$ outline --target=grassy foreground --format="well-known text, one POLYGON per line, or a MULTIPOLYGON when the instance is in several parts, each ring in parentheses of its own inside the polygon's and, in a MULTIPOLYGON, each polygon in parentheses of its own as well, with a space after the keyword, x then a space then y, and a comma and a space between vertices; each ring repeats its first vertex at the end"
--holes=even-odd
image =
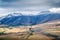
POLYGON ((36 34, 32 35, 6 35, 0 36, 0 40, 50 40, 52 39, 48 37, 41 34, 36 34))

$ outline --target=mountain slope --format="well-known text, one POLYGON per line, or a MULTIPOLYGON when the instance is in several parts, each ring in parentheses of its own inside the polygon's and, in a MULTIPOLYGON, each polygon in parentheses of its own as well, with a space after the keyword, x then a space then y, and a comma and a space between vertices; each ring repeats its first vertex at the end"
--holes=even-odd
POLYGON ((56 20, 60 20, 60 14, 54 13, 56 14, 51 13, 45 14, 41 14, 33 16, 29 16, 23 15, 19 14, 21 15, 18 15, 14 13, 14 15, 10 14, 9 14, 2 19, 0 20, 0 24, 2 24, 10 26, 14 26, 25 25, 33 25, 45 23, 51 21, 56 20), (16 17, 16 15, 17 15, 17 16, 16 17))

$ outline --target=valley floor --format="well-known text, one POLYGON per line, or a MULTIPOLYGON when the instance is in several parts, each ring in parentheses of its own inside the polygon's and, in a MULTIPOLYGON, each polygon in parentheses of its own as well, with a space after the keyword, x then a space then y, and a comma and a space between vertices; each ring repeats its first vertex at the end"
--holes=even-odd
POLYGON ((34 31, 33 35, 29 35, 27 32, 29 31, 28 27, 26 28, 27 27, 23 28, 25 27, 18 28, 20 27, 14 28, 10 29, 12 28, 0 28, 0 40, 60 40, 60 23, 53 23, 55 24, 49 23, 45 23, 47 24, 42 24, 33 26, 34 31), (7 34, 4 34, 5 33, 7 34))
POLYGON ((29 34, 25 35, 18 35, 14 34, 16 35, 4 35, 0 36, 0 40, 52 40, 54 38, 50 38, 44 35, 40 34, 28 35, 29 34))

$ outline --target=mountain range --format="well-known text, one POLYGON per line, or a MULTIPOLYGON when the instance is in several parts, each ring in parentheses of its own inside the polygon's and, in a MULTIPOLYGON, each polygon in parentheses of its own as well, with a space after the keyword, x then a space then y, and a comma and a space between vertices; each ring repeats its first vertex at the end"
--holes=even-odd
POLYGON ((29 15, 31 16, 27 15, 24 15, 20 13, 15 13, 9 14, 3 17, 0 17, 0 25, 15 26, 26 26, 31 25, 29 26, 34 25, 45 23, 50 21, 59 20, 60 20, 60 13, 54 13, 47 11, 42 11, 40 15, 40 13, 37 15, 29 15))

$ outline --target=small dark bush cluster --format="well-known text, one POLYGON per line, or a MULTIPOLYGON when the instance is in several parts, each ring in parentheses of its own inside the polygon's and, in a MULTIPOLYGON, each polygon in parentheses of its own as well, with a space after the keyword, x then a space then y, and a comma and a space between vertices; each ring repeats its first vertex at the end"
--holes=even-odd
POLYGON ((0 31, 0 35, 5 35, 7 33, 1 32, 0 31))

